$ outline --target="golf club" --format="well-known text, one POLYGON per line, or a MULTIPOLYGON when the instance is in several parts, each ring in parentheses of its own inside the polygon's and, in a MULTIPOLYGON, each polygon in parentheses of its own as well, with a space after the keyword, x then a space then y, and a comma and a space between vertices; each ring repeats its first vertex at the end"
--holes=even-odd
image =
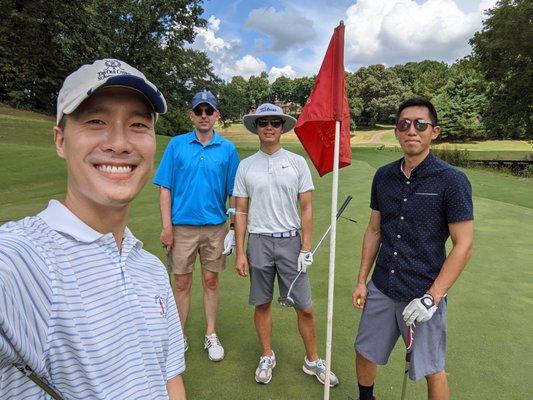
MULTIPOLYGON (((295 303, 293 298, 290 296, 293 286, 300 276, 303 270, 300 270, 299 272, 292 282, 287 293, 286 297, 279 297, 278 300, 279 304, 284 307, 294 307, 295 303)), ((348 195, 345 200, 342 204, 337 213, 336 217, 337 221, 341 215, 352 199, 352 195, 348 195)), ((326 237, 329 233, 331 229, 331 225, 330 225, 318 243, 315 248, 311 253, 313 256, 319 248, 326 237)), ((352 220, 350 221, 357 222, 352 220)))
POLYGON ((401 400, 405 400, 405 395, 407 383, 407 379, 410 366, 411 353, 414 342, 414 324, 408 327, 408 332, 407 337, 405 341, 406 349, 406 355, 405 359, 406 361, 405 365, 403 383, 402 385, 401 400))

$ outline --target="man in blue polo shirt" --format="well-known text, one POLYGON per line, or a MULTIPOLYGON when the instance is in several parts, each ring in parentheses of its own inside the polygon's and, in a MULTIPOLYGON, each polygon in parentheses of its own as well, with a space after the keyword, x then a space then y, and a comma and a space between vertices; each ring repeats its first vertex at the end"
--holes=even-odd
POLYGON ((471 186, 465 174, 430 153, 430 143, 440 134, 435 107, 427 100, 415 97, 401 104, 398 111, 395 134, 404 154, 403 158, 378 169, 374 177, 371 194, 371 217, 364 236, 360 268, 352 299, 354 307, 363 311, 355 344, 356 354, 356 373, 359 386, 359 400, 372 400, 378 365, 385 364, 399 336, 407 337, 408 327, 414 327, 414 343, 411 351, 410 378, 416 380, 425 377, 428 385, 428 398, 432 400, 449 400, 449 389, 444 368, 446 347, 446 294, 458 278, 471 256, 473 240, 473 212, 471 186), (452 250, 446 255, 445 244, 449 236, 453 242, 452 250), (371 281, 367 283, 367 278, 378 255, 371 281))
POLYGON ((224 357, 224 350, 216 333, 216 318, 219 299, 219 273, 226 267, 226 256, 231 253, 234 246, 233 216, 230 210, 234 210, 232 192, 239 159, 235 146, 212 129, 219 118, 218 103, 214 95, 210 91, 204 90, 193 96, 192 107, 189 116, 194 125, 194 130, 186 134, 174 137, 168 144, 153 182, 160 187, 160 207, 163 227, 160 240, 168 255, 170 267, 175 276, 175 298, 184 332, 190 308, 190 294, 196 255, 200 254, 206 322, 204 346, 211 361, 221 361, 224 357), (229 232, 226 224, 227 216, 226 203, 229 197, 230 213, 231 222, 229 232))

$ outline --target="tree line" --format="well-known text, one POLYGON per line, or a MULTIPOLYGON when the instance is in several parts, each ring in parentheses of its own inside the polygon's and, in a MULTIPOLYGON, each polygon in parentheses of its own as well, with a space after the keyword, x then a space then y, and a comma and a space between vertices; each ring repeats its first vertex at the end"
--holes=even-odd
MULTIPOLYGON (((226 82, 216 76, 205 53, 191 49, 188 45, 194 41, 195 28, 205 26, 201 0, 152 0, 148 1, 124 0, 75 0, 68 2, 53 0, 0 0, 0 101, 18 107, 53 112, 56 96, 63 78, 80 65, 98 58, 115 57, 137 66, 165 93, 170 111, 160 119, 159 133, 172 134, 189 129, 190 125, 186 112, 188 103, 195 92, 205 87, 218 94, 223 123, 239 121, 241 117, 262 102, 277 101, 288 105, 289 112, 296 113, 305 103, 313 87, 315 77, 301 77, 292 79, 282 76, 270 83, 266 72, 246 79, 237 75, 226 82)), ((394 122, 396 108, 401 101, 412 96, 425 96, 435 103, 443 128, 442 137, 446 140, 533 139, 533 2, 526 0, 500 0, 494 8, 488 11, 482 29, 471 38, 472 54, 450 65, 443 62, 427 60, 388 67, 380 64, 367 66, 346 74, 346 85, 353 127, 371 127, 394 122)))

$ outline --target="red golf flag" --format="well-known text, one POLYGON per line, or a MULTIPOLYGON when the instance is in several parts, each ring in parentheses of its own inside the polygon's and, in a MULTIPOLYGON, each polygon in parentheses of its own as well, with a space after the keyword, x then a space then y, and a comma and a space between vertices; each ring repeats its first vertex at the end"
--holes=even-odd
POLYGON ((340 139, 339 168, 351 165, 350 126, 350 114, 345 85, 344 62, 344 24, 342 23, 335 29, 322 64, 313 89, 300 116, 294 129, 299 139, 321 177, 333 170, 335 127, 336 120, 341 122, 340 139))

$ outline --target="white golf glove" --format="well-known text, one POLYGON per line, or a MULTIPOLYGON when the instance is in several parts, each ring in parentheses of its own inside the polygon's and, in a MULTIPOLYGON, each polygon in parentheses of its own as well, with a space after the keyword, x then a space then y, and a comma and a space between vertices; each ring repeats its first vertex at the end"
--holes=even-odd
POLYGON ((411 326, 415 322, 425 322, 431 319, 438 307, 435 304, 434 299, 432 295, 426 292, 421 298, 417 298, 413 300, 407 305, 403 311, 403 318, 407 326, 411 326))
POLYGON ((233 251, 235 247, 235 231, 231 228, 226 235, 224 241, 224 250, 222 254, 226 255, 230 255, 233 251))
POLYGON ((234 208, 228 208, 226 212, 226 213, 228 216, 229 217, 234 216, 236 213, 236 209, 234 208))
POLYGON ((310 251, 300 251, 300 253, 298 259, 298 272, 302 271, 305 273, 307 272, 307 268, 308 268, 312 265, 313 261, 313 253, 310 251))

